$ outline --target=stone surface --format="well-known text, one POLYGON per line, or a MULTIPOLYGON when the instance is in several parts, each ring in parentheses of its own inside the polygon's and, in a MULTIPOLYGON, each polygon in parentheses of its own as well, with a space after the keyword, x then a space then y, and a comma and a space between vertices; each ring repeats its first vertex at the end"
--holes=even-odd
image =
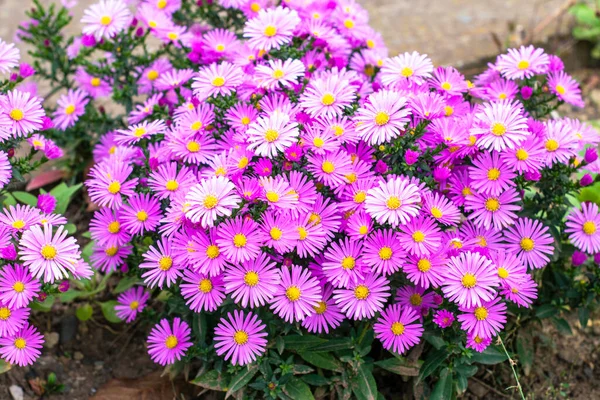
POLYGON ((13 400, 23 400, 24 398, 24 391, 20 386, 14 385, 10 385, 9 390, 10 394, 13 400))

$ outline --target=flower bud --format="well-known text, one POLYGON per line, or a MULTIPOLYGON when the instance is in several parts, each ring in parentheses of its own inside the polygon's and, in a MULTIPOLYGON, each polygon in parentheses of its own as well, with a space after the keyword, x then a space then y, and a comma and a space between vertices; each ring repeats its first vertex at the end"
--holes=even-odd
POLYGON ((532 96, 533 92, 533 90, 531 87, 525 86, 521 88, 521 95, 524 100, 528 100, 532 96))
POLYGON ((593 183, 593 179, 591 175, 587 174, 585 174, 580 180, 580 186, 584 187, 587 186, 588 186, 593 183))
POLYGON ((586 163, 591 163, 597 160, 598 156, 596 148, 590 147, 591 148, 587 148, 585 152, 584 159, 586 163))
POLYGON ((586 262, 587 258, 587 254, 584 253, 579 251, 575 251, 573 254, 572 259, 572 265, 575 266, 579 266, 586 262))
POLYGON ((69 290, 70 285, 68 280, 62 280, 58 285, 58 290, 62 293, 63 293, 69 290))
POLYGON ((407 150, 406 150, 404 158, 407 165, 409 165, 409 166, 414 164, 418 161, 419 153, 418 151, 414 151, 409 149, 407 150))

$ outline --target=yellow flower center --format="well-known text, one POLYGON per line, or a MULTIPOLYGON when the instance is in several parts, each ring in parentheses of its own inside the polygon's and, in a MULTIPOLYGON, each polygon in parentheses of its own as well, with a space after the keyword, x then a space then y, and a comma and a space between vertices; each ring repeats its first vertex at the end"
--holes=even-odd
POLYGON ((355 173, 351 173, 346 175, 345 176, 349 183, 353 183, 357 181, 358 178, 356 174, 355 173))
POLYGON ((146 211, 142 210, 141 210, 136 213, 136 218, 141 222, 145 222, 148 218, 148 214, 146 211))
POLYGON ((160 269, 164 271, 168 271, 172 266, 173 262, 172 258, 169 256, 162 256, 158 263, 160 269))
POLYGON ((321 301, 319 301, 317 306, 315 306, 313 307, 316 313, 320 315, 324 313, 327 309, 327 305, 325 302, 321 301))
POLYGON ((217 76, 212 81, 212 85, 216 87, 220 87, 224 85, 225 84, 225 80, 223 77, 217 76))
POLYGON ((477 307, 474 313, 477 320, 482 321, 488 318, 488 312, 486 308, 484 307, 477 307))
POLYGON ((529 156, 527 151, 521 148, 522 149, 518 149, 516 153, 516 157, 519 161, 523 161, 527 160, 529 156))
POLYGON ((335 171, 335 167, 333 163, 329 161, 324 161, 322 165, 322 171, 328 174, 330 174, 334 172, 335 171))
POLYGON ((501 174, 499 169, 497 168, 493 168, 489 169, 487 174, 488 180, 493 181, 497 181, 500 177, 501 174))
POLYGON ((12 223, 12 227, 18 230, 24 228, 26 224, 25 223, 23 220, 16 220, 12 223))
POLYGON ((521 60, 517 65, 517 68, 520 70, 524 70, 528 68, 530 64, 529 61, 525 60, 521 60))
POLYGON ((20 338, 15 339, 14 344, 15 347, 20 350, 24 349, 26 346, 26 342, 23 338, 19 337, 20 338))
POLYGON ((463 287, 468 288, 472 288, 476 286, 477 282, 477 280, 474 274, 470 273, 466 273, 461 280, 463 287))
POLYGON ((442 89, 447 91, 451 89, 452 87, 452 85, 448 82, 443 82, 441 86, 442 89))
POLYGON ((286 296, 289 300, 293 302, 298 300, 301 296, 301 290, 296 286, 291 286, 287 288, 286 292, 286 296))
POLYGON ((179 35, 175 32, 168 32, 167 35, 168 38, 173 41, 178 39, 179 35))
POLYGON ((308 235, 308 233, 304 227, 298 227, 297 230, 299 234, 299 240, 305 240, 308 235))
POLYGON ((497 273, 499 277, 499 278, 504 279, 508 278, 509 274, 508 270, 502 267, 500 267, 499 269, 498 267, 497 273))
POLYGON ((409 66, 405 67, 400 71, 400 75, 406 78, 408 78, 412 76, 414 72, 409 66))
POLYGON ((190 126, 191 130, 193 131, 197 131, 201 129, 202 127, 203 126, 201 121, 194 121, 190 126))
POLYGON ((179 187, 179 185, 177 181, 173 180, 168 180, 165 186, 166 190, 171 191, 176 191, 179 187))
POLYGON ((464 187, 461 192, 463 196, 464 197, 468 197, 466 196, 472 195, 472 191, 471 191, 470 187, 464 187))
POLYGON ((385 125, 389 122, 390 118, 389 114, 383 111, 381 111, 377 113, 375 117, 375 121, 376 125, 381 126, 385 125))
POLYGON ((282 236, 282 230, 277 227, 272 227, 270 230, 270 235, 273 240, 280 240, 282 236))
POLYGON ((475 343, 479 344, 483 342, 483 339, 478 336, 474 336, 476 337, 473 339, 475 343))
POLYGON ((431 213, 433 217, 437 219, 442 218, 443 214, 441 210, 440 209, 436 207, 432 207, 430 210, 430 214, 431 213))
POLYGON ((158 0, 157 3, 157 8, 162 9, 164 9, 167 5, 167 1, 165 0, 158 0))
POLYGON ((491 212, 495 212, 500 208, 500 204, 497 198, 490 198, 486 200, 485 205, 486 210, 491 212))
POLYGON ((321 148, 325 143, 323 139, 319 137, 315 137, 313 140, 313 145, 318 148, 321 148))
POLYGON ((246 246, 247 242, 247 239, 245 235, 241 233, 239 233, 234 236, 233 241, 235 247, 240 248, 246 246))
POLYGON ((412 306, 419 306, 422 304, 423 300, 422 296, 420 294, 416 293, 415 293, 410 296, 409 300, 412 306))
POLYGON ((496 122, 491 125, 491 133, 496 136, 501 136, 505 134, 507 130, 507 127, 503 124, 499 122, 496 122))
POLYGON ((593 235, 596 231, 597 229, 595 223, 592 221, 588 221, 583 224, 583 232, 588 235, 593 235))
POLYGON ((198 152, 200 149, 200 145, 198 142, 194 141, 191 141, 187 143, 186 147, 189 152, 194 153, 198 152))
POLYGON ((283 77, 284 77, 285 74, 283 70, 279 69, 277 69, 272 72, 272 77, 275 79, 279 79, 283 77))
POLYGON ((76 109, 74 105, 73 104, 69 104, 65 109, 65 114, 70 115, 74 113, 76 109))
POLYGON ((327 93, 322 97, 321 102, 323 105, 328 106, 332 105, 335 101, 335 97, 330 93, 327 93))
POLYGON ((203 204, 204 208, 208 209, 212 209, 217 206, 218 202, 218 198, 214 195, 208 194, 204 199, 203 204))
POLYGON ((339 137, 339 136, 343 135, 344 131, 343 127, 339 126, 340 125, 336 125, 332 127, 333 132, 334 130, 334 135, 339 137))
POLYGON ((47 260, 54 260, 57 255, 57 251, 55 247, 51 244, 47 244, 42 247, 40 254, 47 260))
POLYGON ((353 200, 355 203, 359 203, 359 204, 364 202, 366 198, 366 193, 363 191, 359 191, 354 195, 353 200))
POLYGON ((362 225, 359 229, 359 233, 362 235, 366 235, 368 232, 368 227, 366 225, 362 225))
POLYGON ((165 341, 165 347, 166 345, 167 349, 171 349, 175 348, 178 344, 178 339, 173 335, 169 335, 165 341))
POLYGON ((244 125, 249 125, 250 123, 251 122, 249 117, 245 116, 243 118, 242 116, 241 123, 244 125))
POLYGON ((22 293, 24 291, 25 287, 25 286, 22 281, 18 281, 14 283, 12 287, 14 291, 18 293, 22 293))
POLYGON ((477 237, 479 240, 478 244, 482 247, 487 247, 487 241, 485 237, 481 236, 477 236, 477 237))
POLYGON ((444 109, 444 113, 446 117, 447 117, 451 116, 454 112, 454 109, 450 106, 445 106, 444 109))
POLYGON ((405 326, 402 323, 398 322, 394 322, 391 327, 391 330, 394 335, 398 336, 403 334, 405 330, 405 326))
POLYGON ((119 232, 120 232, 120 223, 117 221, 112 221, 108 226, 108 230, 111 234, 115 234, 119 232))
POLYGON ((11 316, 11 312, 9 308, 7 307, 0 307, 0 320, 9 320, 7 319, 11 316))
POLYGON ((272 203, 276 203, 278 202, 280 198, 278 194, 276 192, 272 191, 268 191, 266 194, 266 197, 268 201, 272 203))
POLYGON ((245 168, 248 165, 249 161, 248 157, 244 156, 239 160, 238 164, 238 168, 241 169, 245 168))
POLYGON ((250 8, 253 12, 257 13, 261 8, 260 4, 253 2, 252 4, 251 2, 250 8))
POLYGON ((212 291, 213 286, 211 280, 206 278, 206 279, 201 280, 198 287, 199 291, 203 292, 204 293, 208 293, 212 291))
POLYGON ((498 96, 498 98, 502 100, 507 98, 507 94, 505 93, 500 93, 498 96))
POLYGON ((346 19, 344 22, 344 26, 348 29, 353 29, 355 25, 355 23, 354 21, 350 19, 346 19))
POLYGON ((100 86, 101 82, 100 78, 94 77, 90 80, 90 84, 94 87, 96 87, 100 86))
POLYGON ((234 337, 234 342, 238 345, 243 345, 247 343, 248 341, 248 335, 245 331, 241 330, 239 330, 235 332, 234 337))
POLYGON ((100 22, 101 25, 107 26, 112 22, 112 18, 110 16, 106 15, 105 15, 101 17, 100 22))
POLYGON ((145 128, 143 127, 139 127, 135 129, 133 133, 134 136, 139 138, 143 136, 147 132, 145 128))
POLYGON ((209 245, 206 249, 206 254, 210 259, 214 259, 218 257, 220 255, 220 251, 217 245, 209 245))
POLYGON ((110 194, 115 194, 119 193, 121 188, 121 184, 117 181, 112 181, 114 182, 110 183, 107 189, 110 194))
POLYGON ((561 85, 556 85, 555 88, 556 92, 561 95, 564 95, 566 91, 566 89, 561 85))
POLYGON ((415 241, 413 242, 419 243, 423 242, 425 239, 425 235, 422 231, 418 230, 413 233, 412 238, 415 241))
POLYGON ((16 121, 19 121, 23 119, 24 118, 24 114, 22 110, 15 108, 16 109, 12 109, 9 114, 10 118, 16 121))
POLYGON ((252 271, 247 271, 244 277, 244 283, 247 285, 252 287, 258 284, 259 280, 259 276, 256 272, 252 271))
POLYGON ((527 237, 524 237, 520 242, 520 247, 525 251, 530 251, 534 249, 534 242, 531 238, 527 237))
POLYGON ((265 36, 269 37, 273 37, 274 36, 277 34, 277 29, 276 27, 272 25, 268 25, 265 29, 264 32, 265 36))
POLYGON ((265 133, 265 140, 270 143, 271 143, 278 139, 279 135, 278 131, 273 129, 268 129, 265 133))
POLYGON ((402 203, 400 199, 399 198, 395 196, 391 196, 387 201, 386 204, 387 208, 391 210, 395 210, 399 208, 400 207, 402 203))
POLYGON ((150 70, 146 75, 147 79, 151 81, 152 81, 156 80, 159 76, 159 72, 155 70, 150 70))
POLYGON ((417 267, 420 272, 427 272, 430 270, 431 266, 431 262, 427 259, 423 258, 424 259, 420 259, 417 264, 417 267))
POLYGON ((391 248, 387 246, 385 246, 381 248, 378 253, 380 259, 383 260, 388 260, 392 257, 393 253, 391 248))
POLYGON ((344 269, 350 270, 354 269, 355 265, 355 258, 351 256, 348 256, 343 259, 341 264, 344 269))
POLYGON ((355 298, 359 300, 365 300, 369 295, 370 293, 369 288, 363 285, 359 285, 355 288, 354 292, 355 298))
POLYGON ((119 249, 115 246, 111 246, 113 247, 110 247, 105 250, 105 254, 110 257, 112 257, 116 255, 119 249))
POLYGON ((552 152, 556 151, 559 147, 559 144, 557 140, 553 139, 546 140, 545 147, 548 152, 552 152))

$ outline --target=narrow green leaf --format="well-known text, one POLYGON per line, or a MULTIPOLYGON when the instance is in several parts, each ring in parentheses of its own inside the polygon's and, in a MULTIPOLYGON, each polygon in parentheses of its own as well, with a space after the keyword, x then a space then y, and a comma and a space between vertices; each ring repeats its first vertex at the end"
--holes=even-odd
POLYGON ((137 283, 142 282, 137 276, 132 276, 130 277, 126 277, 121 279, 117 285, 112 291, 113 294, 119 294, 123 292, 124 292, 132 287, 137 283))
POLYGON ((45 312, 49 312, 51 310, 53 303, 54 305, 55 297, 52 295, 48 295, 46 299, 42 302, 34 301, 29 304, 30 308, 33 310, 45 312))
POLYGON ((517 339, 517 353, 520 362, 523 368, 525 375, 528 376, 530 372, 533 363, 534 351, 533 341, 530 334, 523 332, 519 332, 517 339))
POLYGON ((452 396, 452 385, 453 381, 452 379, 452 375, 447 368, 443 368, 441 372, 438 380, 430 396, 429 400, 451 400, 452 396))
POLYGON ((553 320, 553 324, 554 324, 558 331, 565 335, 570 335, 574 334, 568 322, 563 318, 554 318, 553 320))
POLYGON ((536 317, 542 319, 551 317, 557 314, 558 312, 557 308, 554 306, 550 304, 544 304, 536 308, 536 317))
POLYGON ((37 197, 31 194, 31 193, 19 191, 16 191, 11 193, 19 202, 34 207, 37 205, 37 197))
POLYGON ((229 387, 226 394, 225 398, 227 398, 240 389, 247 385, 258 371, 259 367, 255 362, 254 364, 248 365, 247 368, 241 371, 231 379, 229 387))
POLYGON ((586 328, 589 320, 590 310, 586 307, 582 307, 578 309, 578 315, 580 324, 582 328, 586 328))
POLYGON ((362 363, 359 367, 357 371, 357 375, 352 379, 351 383, 352 391, 355 395, 358 400, 376 400, 378 396, 377 387, 376 382, 371 371, 366 364, 362 363))
POLYGON ((342 338, 338 339, 334 339, 330 340, 325 343, 310 348, 310 351, 315 352, 326 352, 344 350, 351 349, 352 343, 350 338, 342 338))
POLYGON ((109 300, 111 301, 103 302, 99 302, 103 314, 106 320, 112 323, 119 323, 124 322, 118 317, 117 317, 115 309, 115 305, 117 304, 117 300, 109 300))
POLYGON ((430 375, 448 358, 449 354, 447 350, 444 348, 435 351, 428 356, 425 361, 421 367, 419 376, 418 381, 421 382, 430 375))
POLYGON ((507 360, 507 355, 503 352, 500 351, 493 345, 487 348, 481 353, 475 352, 472 357, 471 360, 478 363, 488 365, 494 365, 503 362, 507 360))
POLYGON ((455 370, 458 374, 467 378, 471 377, 477 373, 478 369, 479 368, 475 365, 468 365, 462 364, 464 365, 459 365, 454 367, 455 370))
POLYGON ((314 400, 314 397, 309 386, 301 380, 295 377, 293 377, 284 385, 283 389, 284 393, 291 397, 292 399, 297 400, 314 400))
POLYGON ((12 367, 12 364, 8 363, 1 359, 0 360, 0 374, 2 374, 9 371, 12 367))
POLYGON ((419 376, 419 367, 406 365, 406 363, 397 358, 391 358, 375 362, 375 365, 386 370, 402 376, 419 376))
POLYGON ((284 337, 285 347, 288 350, 299 351, 303 351, 316 346, 327 342, 327 340, 311 335, 289 335, 284 337))
POLYGON ((61 302, 65 302, 66 303, 70 302, 74 300, 83 294, 85 293, 83 292, 78 290, 70 289, 67 291, 59 294, 59 298, 61 302))
POLYGON ((227 391, 231 377, 227 373, 212 369, 190 381, 192 384, 208 389, 218 391, 227 391))
POLYGON ((68 234, 73 235, 77 230, 77 228, 75 224, 69 223, 65 225, 65 230, 66 230, 68 234))
POLYGON ((79 320, 83 322, 88 320, 92 317, 93 313, 93 308, 89 303, 85 303, 76 309, 76 316, 79 320))
POLYGON ((299 352, 300 357, 310 364, 317 367, 329 370, 341 372, 342 370, 342 364, 334 356, 329 353, 314 353, 309 351, 307 352, 299 352))
POLYGON ((314 374, 307 374, 309 375, 305 375, 301 376, 301 379, 308 384, 312 386, 320 386, 329 385, 329 382, 330 383, 328 379, 320 375, 314 374))

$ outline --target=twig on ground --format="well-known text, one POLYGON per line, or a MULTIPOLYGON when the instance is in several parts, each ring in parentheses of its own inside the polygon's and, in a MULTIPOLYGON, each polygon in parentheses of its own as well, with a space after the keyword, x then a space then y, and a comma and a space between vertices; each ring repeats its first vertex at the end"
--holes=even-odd
POLYGON ((551 14, 549 15, 537 25, 534 29, 529 32, 524 41, 524 44, 530 43, 534 40, 535 36, 542 32, 548 25, 558 18, 563 14, 568 11, 569 8, 577 2, 577 0, 567 0, 551 14))
POLYGON ((479 379, 475 377, 468 378, 471 379, 485 387, 487 389, 495 393, 496 394, 501 396, 505 398, 512 399, 512 397, 496 389, 490 385, 479 379))

